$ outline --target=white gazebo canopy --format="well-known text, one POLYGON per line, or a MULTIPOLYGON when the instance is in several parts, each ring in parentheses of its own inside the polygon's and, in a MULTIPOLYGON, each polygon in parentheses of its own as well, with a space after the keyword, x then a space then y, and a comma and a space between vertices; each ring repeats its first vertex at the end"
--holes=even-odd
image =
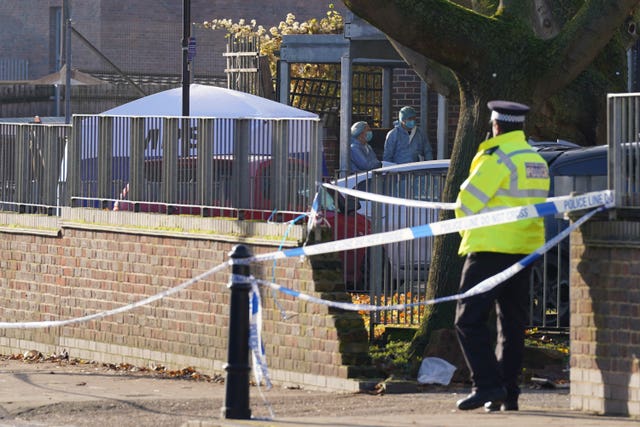
MULTIPOLYGON (((242 92, 219 87, 196 84, 190 84, 189 97, 190 102, 189 115, 193 117, 268 119, 279 119, 302 118, 318 119, 318 115, 310 112, 257 96, 242 92)), ((175 88, 144 97, 103 112, 102 115, 129 116, 175 116, 180 117, 182 113, 182 88, 175 88)))

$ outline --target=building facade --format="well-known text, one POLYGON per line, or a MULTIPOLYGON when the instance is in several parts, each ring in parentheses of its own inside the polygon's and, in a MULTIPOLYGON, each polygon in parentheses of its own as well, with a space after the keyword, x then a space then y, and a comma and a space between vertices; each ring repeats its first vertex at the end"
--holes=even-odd
MULTIPOLYGON (((88 42, 119 68, 128 74, 153 75, 180 75, 182 68, 182 52, 181 48, 183 15, 183 2, 175 0, 145 0, 133 1, 99 0, 67 0, 75 33, 71 40, 72 66, 89 73, 114 73, 113 67, 89 46, 88 42)), ((11 0, 0 3, 0 61, 27 64, 27 76, 17 76, 3 80, 36 79, 58 70, 64 57, 62 53, 63 0, 11 0)), ((323 0, 245 0, 240 2, 229 0, 191 0, 192 36, 196 38, 196 54, 192 72, 194 76, 224 76, 226 43, 225 32, 208 30, 196 25, 213 19, 256 20, 258 24, 268 28, 284 21, 288 13, 293 13, 299 22, 325 16, 332 2, 323 0)), ((335 2, 335 8, 343 14, 346 10, 341 2, 335 2)))

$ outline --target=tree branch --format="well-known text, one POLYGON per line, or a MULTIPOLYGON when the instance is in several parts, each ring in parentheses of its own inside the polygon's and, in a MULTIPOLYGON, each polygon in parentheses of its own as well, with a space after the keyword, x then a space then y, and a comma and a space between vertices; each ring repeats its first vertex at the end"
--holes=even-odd
POLYGON ((430 60, 423 55, 408 48, 402 45, 393 39, 387 36, 388 40, 404 60, 418 75, 424 81, 428 84, 430 88, 442 95, 447 97, 458 96, 457 80, 451 70, 430 60))
POLYGON ((556 58, 556 62, 545 69, 545 73, 534 93, 534 99, 543 100, 567 85, 572 81, 593 61, 624 23, 629 16, 629 11, 640 4, 640 0, 594 0, 584 3, 574 18, 564 28, 558 37, 552 40, 548 47, 549 57, 556 58))
POLYGON ((486 56, 492 47, 486 43, 487 38, 499 41, 502 26, 497 22, 447 0, 344 0, 345 5, 354 13, 386 34, 393 34, 395 41, 408 48, 421 53, 430 59, 451 69, 464 69, 482 62, 482 58, 486 56), (430 40, 439 40, 432 44, 430 40), (400 27, 404 31, 397 31, 400 27))

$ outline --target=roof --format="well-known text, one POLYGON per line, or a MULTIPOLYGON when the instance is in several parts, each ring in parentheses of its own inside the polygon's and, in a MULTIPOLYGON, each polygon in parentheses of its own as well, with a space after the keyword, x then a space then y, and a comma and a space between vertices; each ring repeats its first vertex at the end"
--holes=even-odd
MULTIPOLYGON (((189 116, 194 117, 276 119, 301 118, 319 119, 317 114, 296 108, 264 98, 243 92, 212 86, 196 84, 191 84, 189 92, 190 103, 189 116)), ((182 88, 180 87, 153 94, 105 111, 101 115, 136 116, 167 116, 178 117, 182 116, 182 88)))
MULTIPOLYGON (((70 76, 70 83, 72 86, 79 85, 96 85, 107 84, 109 83, 85 73, 79 71, 72 68, 70 76)), ((60 70, 36 80, 32 80, 31 83, 37 85, 66 85, 66 65, 63 65, 60 70)))

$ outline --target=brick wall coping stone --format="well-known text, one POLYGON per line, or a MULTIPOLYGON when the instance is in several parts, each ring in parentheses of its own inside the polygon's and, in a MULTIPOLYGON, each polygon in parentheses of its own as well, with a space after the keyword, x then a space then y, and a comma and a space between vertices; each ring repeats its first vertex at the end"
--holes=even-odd
POLYGON ((297 247, 304 239, 306 227, 302 225, 290 225, 286 223, 274 223, 251 221, 240 221, 232 219, 204 218, 194 216, 105 211, 82 208, 68 208, 63 208, 61 217, 41 215, 10 213, 0 213, 0 232, 57 236, 66 228, 110 231, 123 233, 213 240, 253 244, 278 244, 284 247, 297 247))

